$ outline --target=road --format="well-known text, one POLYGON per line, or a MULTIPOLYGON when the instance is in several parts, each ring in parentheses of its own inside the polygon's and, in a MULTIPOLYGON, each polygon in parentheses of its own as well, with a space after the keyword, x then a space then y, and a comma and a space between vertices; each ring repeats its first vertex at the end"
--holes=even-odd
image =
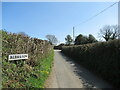
POLYGON ((110 85, 105 81, 100 78, 99 78, 90 72, 86 69, 79 65, 69 58, 63 55, 60 51, 61 50, 55 50, 54 63, 53 69, 51 74, 46 82, 46 86, 44 87, 49 88, 111 88, 112 86, 110 85))

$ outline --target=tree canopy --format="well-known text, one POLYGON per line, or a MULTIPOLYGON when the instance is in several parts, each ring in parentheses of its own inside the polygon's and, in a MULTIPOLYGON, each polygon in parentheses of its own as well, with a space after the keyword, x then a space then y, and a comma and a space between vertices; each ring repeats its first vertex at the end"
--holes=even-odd
POLYGON ((114 25, 110 26, 111 25, 105 25, 101 30, 100 28, 99 36, 105 39, 106 41, 113 40, 118 38, 120 34, 118 32, 118 25, 114 25))
POLYGON ((46 35, 46 37, 50 43, 56 45, 58 41, 56 37, 54 36, 56 35, 46 35))
POLYGON ((72 37, 69 35, 67 35, 65 39, 66 40, 66 44, 70 45, 73 41, 72 37))
POLYGON ((90 33, 88 37, 81 34, 77 36, 75 40, 75 45, 85 44, 90 43, 97 42, 97 41, 93 35, 91 34, 90 33))

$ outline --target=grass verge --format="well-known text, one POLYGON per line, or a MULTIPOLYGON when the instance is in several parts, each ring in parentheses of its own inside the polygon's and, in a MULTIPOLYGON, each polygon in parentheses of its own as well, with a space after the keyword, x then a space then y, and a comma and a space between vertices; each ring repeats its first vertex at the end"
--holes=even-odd
POLYGON ((4 59, 3 64, 4 65, 2 69, 3 69, 3 83, 2 81, 3 88, 44 88, 44 84, 51 71, 53 60, 54 55, 54 51, 53 50, 43 58, 39 60, 38 61, 37 65, 33 67, 28 66, 24 61, 19 61, 19 63, 17 64, 12 63, 8 62, 7 63, 4 59))

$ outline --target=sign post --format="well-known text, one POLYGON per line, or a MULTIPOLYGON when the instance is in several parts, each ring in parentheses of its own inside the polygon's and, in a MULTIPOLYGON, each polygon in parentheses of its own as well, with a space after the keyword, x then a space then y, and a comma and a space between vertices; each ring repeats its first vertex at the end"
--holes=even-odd
POLYGON ((24 59, 28 59, 28 54, 13 54, 9 55, 8 59, 9 61, 18 60, 24 59))

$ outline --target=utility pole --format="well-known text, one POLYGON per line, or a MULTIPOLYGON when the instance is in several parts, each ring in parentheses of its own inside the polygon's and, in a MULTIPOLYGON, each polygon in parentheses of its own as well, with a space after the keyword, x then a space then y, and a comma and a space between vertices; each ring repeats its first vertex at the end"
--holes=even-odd
POLYGON ((75 34, 74 36, 75 32, 74 34, 75 30, 74 32, 75 28, 73 26, 73 44, 74 42, 75 36, 74 38, 75 34))
MULTIPOLYGON (((118 16, 119 17, 118 20, 118 36, 119 34, 118 39, 120 39, 120 12, 118 12, 118 16)), ((118 3, 118 11, 120 10, 120 0, 118 3)))

